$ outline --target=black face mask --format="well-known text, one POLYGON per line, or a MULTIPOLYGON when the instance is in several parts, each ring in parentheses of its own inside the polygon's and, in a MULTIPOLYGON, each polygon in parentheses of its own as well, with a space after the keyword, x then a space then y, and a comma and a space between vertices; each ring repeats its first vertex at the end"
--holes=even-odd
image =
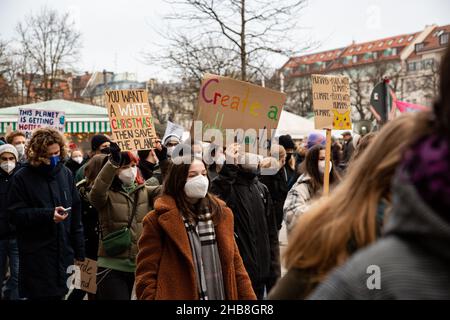
POLYGON ((109 155, 110 153, 110 147, 106 147, 102 149, 99 151, 103 154, 109 155))

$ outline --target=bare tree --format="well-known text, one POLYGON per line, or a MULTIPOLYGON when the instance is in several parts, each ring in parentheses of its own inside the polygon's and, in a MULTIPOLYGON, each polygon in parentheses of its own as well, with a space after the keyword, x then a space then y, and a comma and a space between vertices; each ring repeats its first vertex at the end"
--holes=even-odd
POLYGON ((38 67, 38 72, 42 77, 42 98, 49 101, 53 98, 58 71, 65 67, 69 67, 75 62, 79 55, 79 50, 81 46, 81 34, 77 31, 73 22, 71 22, 69 13, 60 14, 55 10, 44 7, 38 14, 29 16, 22 22, 17 25, 17 31, 19 38, 20 45, 23 56, 30 60, 28 64, 33 64, 38 67))
POLYGON ((171 21, 188 22, 176 27, 177 32, 166 32, 165 36, 169 41, 169 48, 163 53, 162 58, 178 69, 185 76, 198 78, 203 72, 212 72, 224 75, 229 75, 245 81, 253 81, 264 76, 270 78, 268 66, 270 63, 269 58, 274 55, 292 56, 310 47, 307 41, 299 41, 299 29, 298 24, 300 11, 306 6, 306 0, 280 0, 276 1, 268 0, 225 0, 221 1, 207 0, 175 0, 166 2, 177 6, 176 13, 166 17, 171 21))
POLYGON ((359 120, 371 120, 373 116, 368 107, 369 107, 370 96, 371 92, 366 89, 372 87, 372 79, 368 75, 367 68, 352 68, 347 70, 346 68, 345 73, 348 77, 350 81, 350 88, 351 104, 358 115, 359 120))
POLYGON ((11 72, 12 68, 12 61, 8 47, 8 43, 0 39, 0 107, 9 106, 12 102, 14 97, 14 92, 11 86, 9 76, 11 72))
POLYGON ((312 111, 312 91, 310 78, 309 76, 295 79, 289 81, 285 90, 287 94, 286 110, 305 117, 308 113, 312 111))

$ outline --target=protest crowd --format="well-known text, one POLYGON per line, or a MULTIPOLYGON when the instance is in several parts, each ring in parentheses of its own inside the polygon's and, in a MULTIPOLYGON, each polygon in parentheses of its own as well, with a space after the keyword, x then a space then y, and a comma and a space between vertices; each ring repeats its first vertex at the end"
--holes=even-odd
MULTIPOLYGON (((288 133, 268 139, 264 156, 248 151, 244 143, 237 141, 223 145, 191 138, 186 139, 175 131, 154 139, 150 149, 143 142, 130 147, 113 135, 95 134, 90 141, 91 151, 86 153, 77 145, 68 142, 57 129, 49 127, 36 128, 29 139, 18 129, 0 139, 0 274, 1 300, 210 300, 375 299, 450 299, 450 49, 441 63, 439 93, 431 110, 401 114, 380 125, 378 130, 362 136, 346 131, 333 142, 319 132, 313 132, 302 141, 294 141, 288 133), (95 266, 93 277, 85 286, 75 285, 74 274, 85 272, 93 262, 95 266), (279 238, 287 236, 287 246, 282 247, 279 238)), ((209 97, 206 93, 201 99, 208 102, 209 97)))

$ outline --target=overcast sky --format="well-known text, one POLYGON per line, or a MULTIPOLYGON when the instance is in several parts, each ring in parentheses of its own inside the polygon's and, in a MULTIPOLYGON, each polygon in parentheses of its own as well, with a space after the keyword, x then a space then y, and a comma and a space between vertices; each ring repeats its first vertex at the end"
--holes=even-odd
MULTIPOLYGON (((156 65, 149 66, 143 63, 142 52, 155 50, 154 42, 162 41, 155 29, 162 29, 164 24, 162 17, 171 10, 170 6, 162 0, 0 0, 0 38, 8 40, 15 36, 15 25, 27 15, 45 5, 63 12, 67 11, 71 12, 82 34, 83 47, 81 60, 77 67, 78 71, 100 71, 104 69, 120 72, 130 72, 137 73, 139 80, 145 80, 153 77, 169 79, 171 76, 168 72, 156 65)), ((406 33, 416 32, 433 23, 440 25, 450 24, 450 0, 442 0, 309 0, 308 6, 299 18, 309 37, 321 43, 321 47, 314 51, 331 49, 346 46, 354 40, 360 42, 406 33)), ((279 60, 274 67, 280 67, 285 61, 279 60)))

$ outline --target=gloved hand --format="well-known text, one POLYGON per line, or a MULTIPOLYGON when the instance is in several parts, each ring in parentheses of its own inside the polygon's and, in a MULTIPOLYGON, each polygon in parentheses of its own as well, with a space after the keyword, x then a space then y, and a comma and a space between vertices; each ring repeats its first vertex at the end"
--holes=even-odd
POLYGON ((117 143, 113 142, 111 142, 110 145, 110 152, 109 159, 111 163, 115 166, 120 167, 121 163, 121 150, 117 143))
POLYGON ((159 161, 161 162, 167 159, 167 148, 160 143, 160 141, 157 141, 155 145, 155 147, 154 151, 159 161))

